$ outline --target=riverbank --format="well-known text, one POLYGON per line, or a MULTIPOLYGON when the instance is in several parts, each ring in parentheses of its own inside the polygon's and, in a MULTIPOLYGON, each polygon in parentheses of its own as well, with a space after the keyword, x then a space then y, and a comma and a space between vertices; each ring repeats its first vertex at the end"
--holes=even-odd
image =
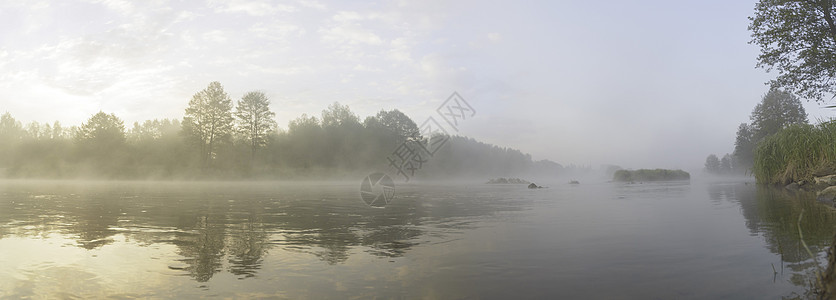
MULTIPOLYGON (((816 192, 816 197, 818 201, 832 207, 836 207, 836 121, 832 120, 815 125, 805 124, 798 124, 792 125, 759 142, 754 154, 753 174, 759 184, 780 185, 791 190, 799 189, 816 192)), ((836 234, 828 252, 828 266, 821 279, 823 284, 820 299, 828 299, 833 296, 836 291, 836 249, 836 234)))

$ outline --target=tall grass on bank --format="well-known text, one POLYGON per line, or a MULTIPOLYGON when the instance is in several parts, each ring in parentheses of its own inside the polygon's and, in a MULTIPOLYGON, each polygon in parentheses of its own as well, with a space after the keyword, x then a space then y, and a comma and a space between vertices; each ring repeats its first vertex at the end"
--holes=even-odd
POLYGON ((826 122, 822 122, 817 125, 803 124, 795 124, 783 129, 774 135, 770 136, 759 142, 755 150, 754 163, 752 171, 759 183, 772 184, 787 184, 800 181, 812 181, 814 172, 821 169, 836 167, 836 120, 831 120, 826 122))
POLYGON ((690 180, 690 174, 684 171, 680 170, 654 169, 640 169, 638 170, 619 170, 614 173, 613 178, 614 181, 630 182, 639 181, 655 181, 678 180, 690 180))

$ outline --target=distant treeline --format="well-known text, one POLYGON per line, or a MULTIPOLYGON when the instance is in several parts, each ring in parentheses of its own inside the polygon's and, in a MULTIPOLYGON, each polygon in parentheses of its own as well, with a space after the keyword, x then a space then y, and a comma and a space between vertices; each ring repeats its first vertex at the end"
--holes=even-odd
MULTIPOLYGON (((0 116, 0 174, 8 178, 83 178, 138 179, 335 178, 377 171, 388 172, 392 177, 400 176, 388 159, 399 146, 409 141, 427 141, 413 120, 398 110, 382 111, 362 120, 346 106, 335 102, 323 111, 319 117, 304 114, 288 123, 287 130, 278 129, 268 98, 261 92, 251 92, 244 95, 233 109, 233 102, 218 82, 214 82, 193 96, 182 120, 158 119, 134 123, 129 130, 116 115, 99 112, 79 126, 64 127, 57 121, 51 124, 34 122, 24 125, 7 113, 0 116)), ((555 177, 565 171, 562 165, 549 161, 533 161, 529 155, 516 150, 483 143, 466 137, 452 136, 432 157, 423 159, 413 178, 441 178, 457 176, 481 177, 532 174, 555 177)))
POLYGON ((682 170, 652 169, 640 169, 638 170, 616 170, 613 176, 613 181, 630 182, 657 181, 680 180, 690 180, 690 174, 682 170))

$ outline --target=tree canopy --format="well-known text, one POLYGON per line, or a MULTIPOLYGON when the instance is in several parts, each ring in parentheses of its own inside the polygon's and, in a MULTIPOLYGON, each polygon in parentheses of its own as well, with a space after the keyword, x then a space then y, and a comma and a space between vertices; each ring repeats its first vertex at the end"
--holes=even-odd
POLYGON ((266 145, 267 141, 268 135, 273 132, 277 124, 275 120, 275 113, 271 111, 269 107, 270 103, 266 95, 263 92, 255 91, 246 93, 238 103, 234 114, 236 119, 237 125, 236 130, 238 134, 251 148, 251 157, 255 157, 257 149, 266 145))
POLYGON ((219 82, 211 82, 207 88, 193 95, 185 112, 185 116, 182 123, 184 132, 188 138, 200 148, 201 157, 205 167, 210 166, 213 160, 216 158, 219 145, 230 141, 233 128, 232 101, 219 82))
MULTIPOLYGON (((346 105, 335 102, 322 111, 321 117, 304 114, 288 122, 286 131, 278 129, 266 95, 259 92, 245 93, 232 112, 232 101, 219 82, 214 82, 192 96, 181 122, 175 119, 156 119, 134 122, 128 131, 120 119, 113 114, 98 112, 79 127, 65 127, 58 123, 30 122, 24 126, 8 113, 0 115, 0 177, 38 177, 61 178, 88 177, 101 178, 198 179, 281 178, 330 178, 350 176, 361 178, 372 172, 389 172, 394 177, 396 172, 386 159, 408 140, 421 141, 421 135, 416 123, 407 115, 397 110, 383 110, 362 120, 346 105), (253 144, 259 148, 258 156, 252 156, 253 144), (238 138, 230 139, 234 131, 238 138)), ((414 177, 421 178, 472 176, 487 178, 525 175, 554 176, 577 170, 573 165, 566 168, 551 161, 533 161, 529 155, 516 150, 483 143, 465 137, 451 136, 445 147, 440 148, 414 177)))
POLYGON ((836 2, 828 0, 760 0, 755 7, 755 14, 750 19, 751 43, 760 46, 757 66, 764 68, 768 71, 777 70, 779 76, 770 82, 773 87, 779 87, 808 99, 823 101, 824 95, 836 93, 836 80, 833 80, 836 75, 836 23, 834 13, 836 2))
POLYGON ((752 127, 755 133, 754 138, 758 140, 768 135, 774 134, 785 127, 792 124, 800 124, 807 123, 807 115, 800 100, 795 96, 788 92, 776 89, 771 89, 763 98, 761 102, 754 108, 750 117, 752 127))
POLYGON ((750 116, 750 124, 741 124, 738 128, 734 153, 737 163, 747 168, 751 167, 753 164, 755 145, 760 141, 767 137, 775 134, 784 128, 793 124, 807 124, 807 114, 803 107, 799 98, 786 91, 775 89, 770 89, 768 93, 763 96, 762 100, 753 110, 750 116))
POLYGON ((719 173, 720 171, 720 161, 716 155, 714 154, 710 154, 706 159, 705 166, 704 164, 705 170, 706 172, 713 173, 719 173))
POLYGON ((124 143, 126 138, 124 122, 113 114, 107 114, 100 111, 92 116, 86 123, 83 123, 76 134, 76 139, 81 143, 87 143, 102 148, 112 147, 124 143))

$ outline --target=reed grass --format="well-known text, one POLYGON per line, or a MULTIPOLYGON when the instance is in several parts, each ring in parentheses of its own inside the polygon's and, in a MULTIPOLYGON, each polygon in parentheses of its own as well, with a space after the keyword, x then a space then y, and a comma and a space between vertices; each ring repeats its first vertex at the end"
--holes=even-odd
POLYGON ((753 173, 759 183, 774 184, 786 184, 802 181, 812 181, 814 172, 821 168, 828 168, 836 166, 836 121, 830 120, 817 125, 803 124, 795 124, 783 129, 774 135, 765 138, 757 144, 754 155, 753 173))

